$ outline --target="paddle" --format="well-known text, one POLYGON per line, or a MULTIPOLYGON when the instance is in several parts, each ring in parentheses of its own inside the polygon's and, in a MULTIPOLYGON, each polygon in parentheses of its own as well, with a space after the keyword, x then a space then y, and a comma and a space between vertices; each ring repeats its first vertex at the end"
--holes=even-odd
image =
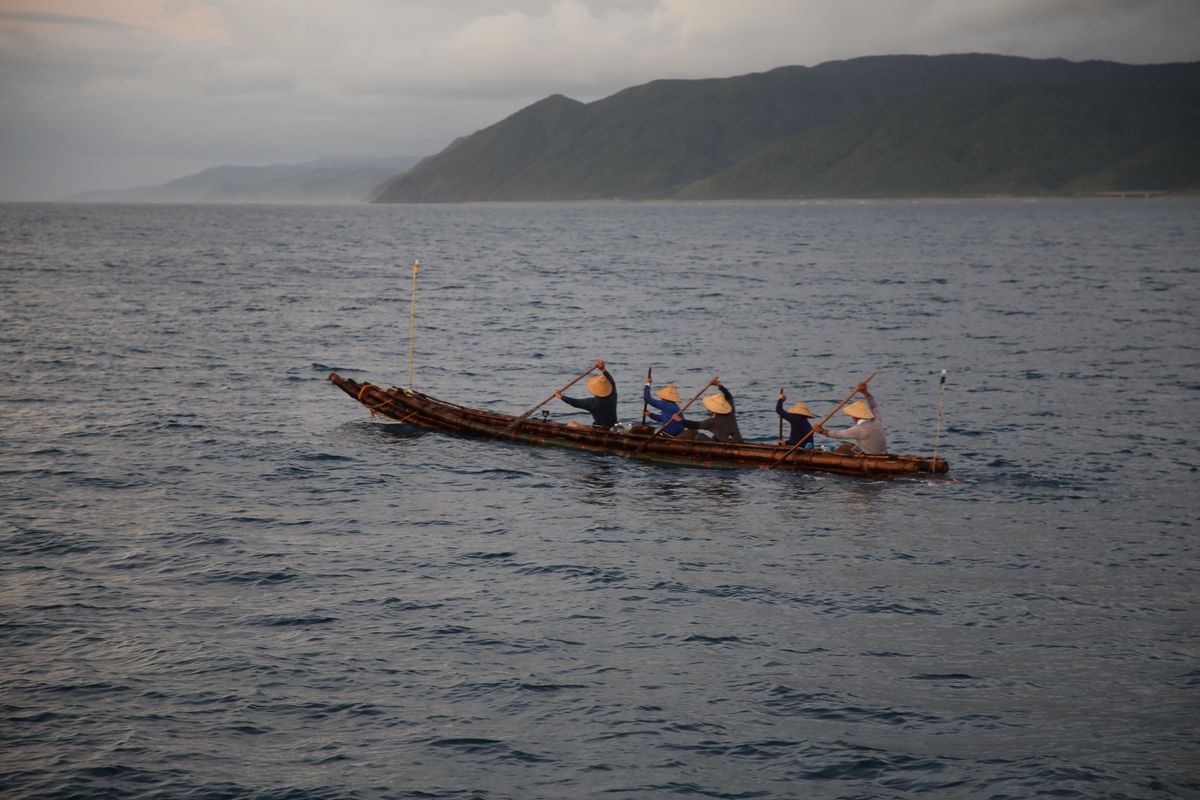
POLYGON ((598 362, 545 399, 522 414, 502 430, 498 435, 506 435, 513 431, 521 422, 527 418, 538 409, 557 396, 568 389, 576 383, 586 377, 599 366, 598 362))
MULTIPOLYGON (((779 427, 778 440, 780 445, 784 444, 783 433, 783 418, 780 414, 779 421, 779 427)), ((785 400, 785 392, 783 387, 781 387, 780 394, 780 401, 785 400)))
MULTIPOLYGON (((765 469, 772 469, 784 460, 795 450, 800 447, 820 428, 836 413, 840 410, 858 393, 857 385, 846 397, 815 426, 812 426, 809 432, 790 448, 778 459, 765 469)), ((873 372, 860 383, 864 385, 870 381, 877 373, 873 372)))
POLYGON ((704 385, 694 397, 690 399, 687 403, 668 419, 664 421, 660 427, 634 450, 626 457, 632 457, 638 454, 674 420, 682 418, 683 413, 710 387, 718 384, 718 378, 714 377, 710 382, 704 385))
MULTIPOLYGON (((642 417, 642 424, 645 425, 648 413, 648 402, 644 401, 642 417)), ((652 383, 652 365, 648 370, 646 381, 647 384, 652 383)))

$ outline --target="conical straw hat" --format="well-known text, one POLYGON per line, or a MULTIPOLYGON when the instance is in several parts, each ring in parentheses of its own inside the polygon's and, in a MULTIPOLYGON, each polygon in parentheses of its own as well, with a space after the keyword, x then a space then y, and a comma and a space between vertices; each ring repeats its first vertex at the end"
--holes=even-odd
POLYGON ((612 392, 612 385, 604 375, 595 375, 587 380, 586 384, 589 391, 596 397, 608 397, 612 392))
POLYGON ((795 403, 791 408, 787 409, 789 413, 802 415, 811 418, 815 418, 816 415, 811 412, 803 401, 795 403))
POLYGON ((715 414, 727 414, 731 412, 732 408, 726 399, 722 394, 711 394, 705 396, 702 401, 704 405, 707 409, 715 414))
POLYGON ((859 400, 842 409, 844 413, 855 419, 874 419, 875 415, 871 410, 868 403, 864 400, 859 400))
POLYGON ((682 401, 674 384, 669 384, 654 394, 661 399, 677 403, 682 401))

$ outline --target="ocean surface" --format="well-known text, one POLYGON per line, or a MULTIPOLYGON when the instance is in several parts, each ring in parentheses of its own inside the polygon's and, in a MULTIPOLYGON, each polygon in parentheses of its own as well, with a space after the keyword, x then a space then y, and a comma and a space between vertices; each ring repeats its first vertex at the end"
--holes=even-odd
MULTIPOLYGON (((377 207, 0 205, 0 783, 4 798, 514 798, 1200 798, 1200 424, 1200 198, 1155 200, 382 206, 377 207), (688 398, 715 375, 732 390, 747 438, 774 441, 779 388, 823 415, 871 371, 893 452, 944 456, 952 467, 947 479, 878 480, 760 471, 703 471, 425 432, 379 421, 326 380, 331 371, 385 386, 409 384, 419 390, 467 405, 519 414, 603 357, 617 381, 622 420, 639 420, 646 369, 688 398)), ((580 416, 557 399, 545 407, 562 421, 580 416)))

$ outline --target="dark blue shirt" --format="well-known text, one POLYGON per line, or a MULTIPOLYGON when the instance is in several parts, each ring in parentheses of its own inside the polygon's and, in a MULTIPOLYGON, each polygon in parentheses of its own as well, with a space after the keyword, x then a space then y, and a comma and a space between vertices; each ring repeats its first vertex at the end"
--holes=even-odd
POLYGON ((611 428, 617 424, 617 392, 614 380, 606 369, 602 373, 613 389, 607 397, 598 397, 594 396, 581 399, 572 398, 564 395, 560 398, 569 405, 589 411, 592 415, 595 425, 604 428, 611 428))
MULTIPOLYGON (((803 415, 790 413, 783 408, 783 399, 778 399, 776 409, 776 413, 790 423, 790 434, 787 442, 789 446, 794 445, 802 439, 812 431, 811 425, 807 417, 803 415)), ((803 447, 813 447, 813 437, 810 436, 803 447)))
MULTIPOLYGON (((681 409, 676 403, 652 396, 649 385, 644 385, 644 401, 660 411, 660 414, 649 413, 650 418, 658 422, 670 419, 681 409)), ((686 428, 680 418, 673 421, 663 429, 663 433, 670 436, 676 436, 686 428)))

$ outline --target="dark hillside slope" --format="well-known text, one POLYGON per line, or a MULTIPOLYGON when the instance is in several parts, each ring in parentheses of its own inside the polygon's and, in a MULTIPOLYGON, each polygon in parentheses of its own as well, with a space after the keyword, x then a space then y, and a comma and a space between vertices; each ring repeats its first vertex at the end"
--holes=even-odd
POLYGON ((1188 107, 1138 90, 1009 85, 918 98, 909 103, 884 105, 805 135, 779 142, 727 169, 682 188, 677 195, 687 198, 821 196, 869 197, 914 195, 1073 194, 1130 189, 1170 191, 1198 186, 1197 160, 1200 156, 1200 105, 1188 107))
POLYGON ((383 202, 628 198, 723 198, 1008 193, 1051 194, 1134 188, 1174 190, 1200 187, 1194 152, 1200 133, 1200 64, 1131 66, 1106 62, 1079 63, 985 55, 872 57, 721 79, 654 81, 586 105, 554 95, 468 137, 388 184, 379 196, 383 202))

